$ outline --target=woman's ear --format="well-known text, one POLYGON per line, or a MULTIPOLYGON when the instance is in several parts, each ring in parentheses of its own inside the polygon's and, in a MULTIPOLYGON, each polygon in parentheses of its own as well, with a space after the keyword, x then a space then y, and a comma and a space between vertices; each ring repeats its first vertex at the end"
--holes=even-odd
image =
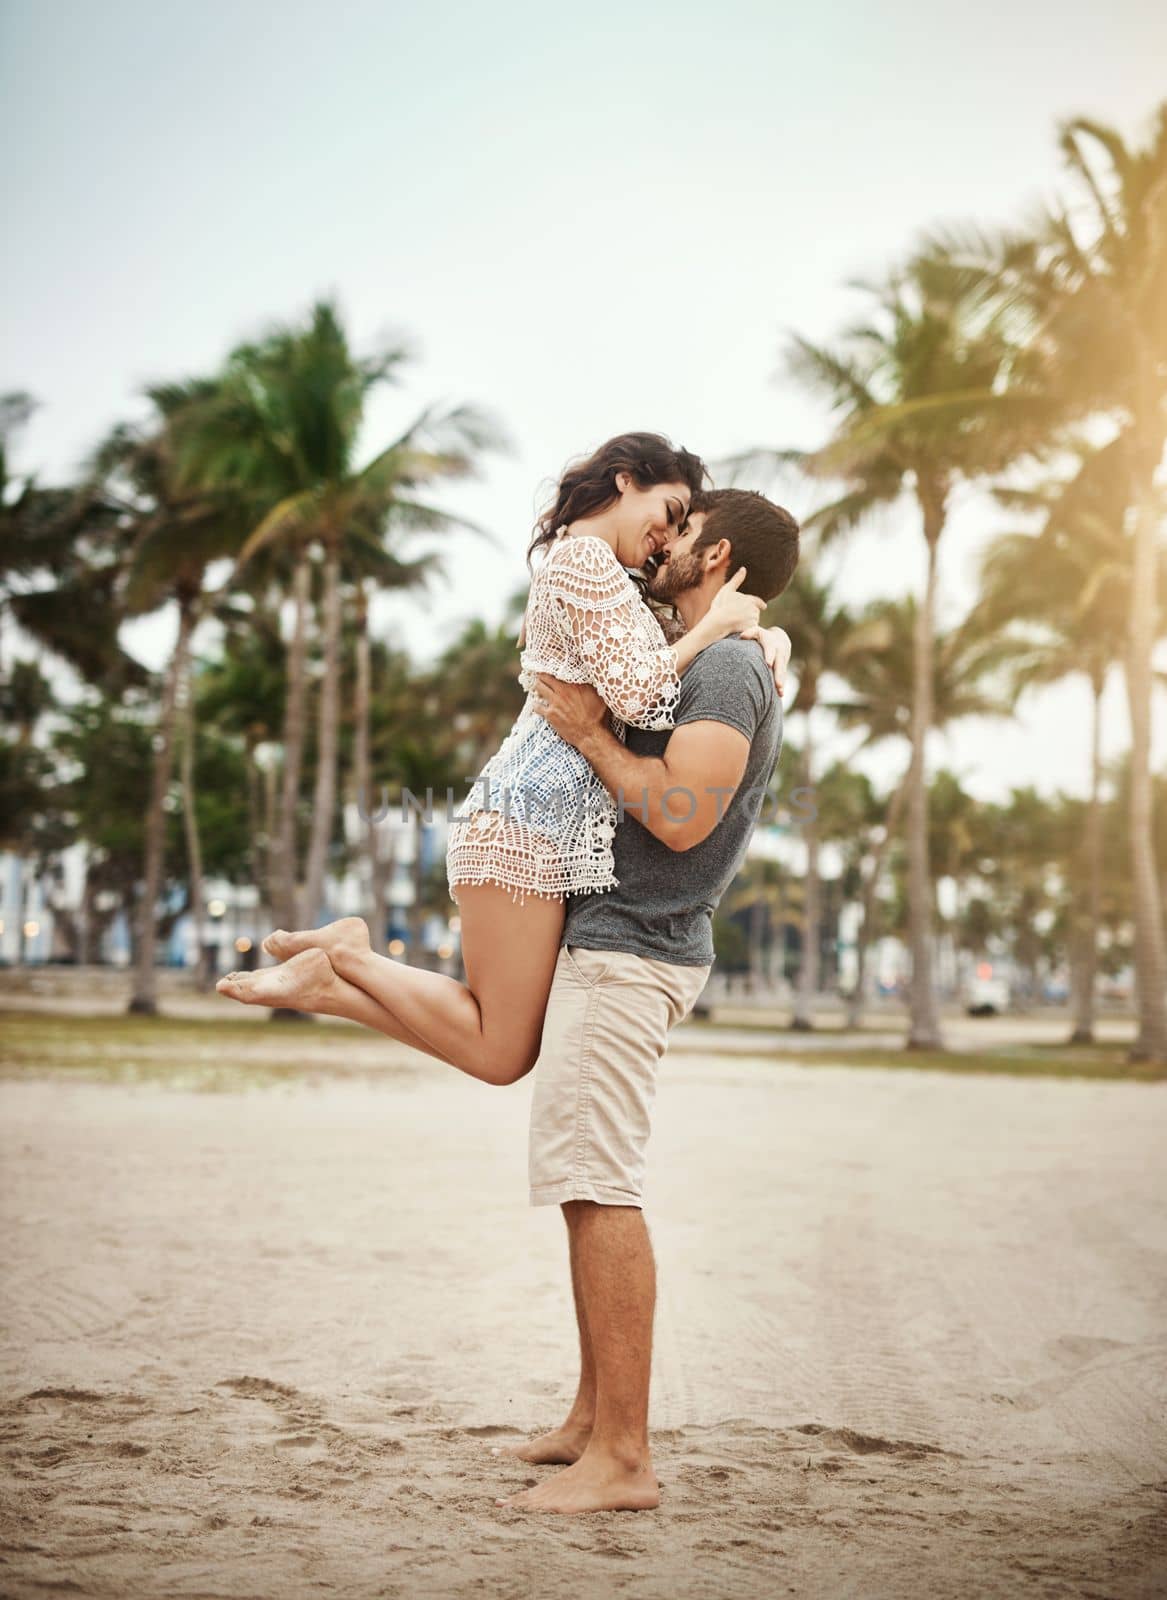
POLYGON ((627 471, 620 471, 616 473, 615 481, 615 485, 619 494, 625 493, 632 481, 631 474, 627 471))

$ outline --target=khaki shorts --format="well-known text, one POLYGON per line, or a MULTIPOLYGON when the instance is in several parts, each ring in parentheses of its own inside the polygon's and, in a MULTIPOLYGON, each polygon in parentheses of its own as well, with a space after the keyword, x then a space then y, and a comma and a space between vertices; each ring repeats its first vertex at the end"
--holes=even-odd
POLYGON ((640 1208, 658 1063, 665 1050, 669 1030, 691 1010, 704 987, 710 968, 678 965, 625 953, 564 946, 560 950, 546 1015, 532 1098, 529 1143, 530 1204, 547 1205, 577 1199, 640 1208))

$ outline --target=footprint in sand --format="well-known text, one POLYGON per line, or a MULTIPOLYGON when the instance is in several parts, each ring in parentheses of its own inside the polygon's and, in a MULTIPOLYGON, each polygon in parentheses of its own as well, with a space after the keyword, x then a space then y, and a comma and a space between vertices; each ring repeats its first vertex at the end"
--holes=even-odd
POLYGON ((1051 1358, 1067 1369, 1073 1370, 1104 1355, 1129 1348, 1127 1342, 1106 1337, 1094 1337, 1078 1335, 1063 1335, 1046 1342, 1045 1348, 1051 1358))
POLYGON ((819 1424, 808 1424, 794 1427, 791 1431, 796 1434, 812 1436, 822 1445, 836 1450, 844 1449, 858 1455, 885 1454, 900 1457, 915 1458, 928 1455, 959 1456, 959 1452, 950 1451, 932 1444, 915 1441, 890 1440, 876 1436, 867 1435, 844 1427, 835 1429, 819 1424))
POLYGON ((28 1401, 50 1399, 78 1402, 100 1402, 106 1397, 97 1392, 83 1389, 66 1387, 45 1387, 32 1392, 23 1398, 28 1401))
POLYGON ((298 1391, 292 1387, 280 1384, 267 1379, 250 1376, 244 1376, 239 1378, 220 1380, 215 1386, 229 1388, 240 1397, 264 1399, 273 1402, 297 1397, 298 1391))

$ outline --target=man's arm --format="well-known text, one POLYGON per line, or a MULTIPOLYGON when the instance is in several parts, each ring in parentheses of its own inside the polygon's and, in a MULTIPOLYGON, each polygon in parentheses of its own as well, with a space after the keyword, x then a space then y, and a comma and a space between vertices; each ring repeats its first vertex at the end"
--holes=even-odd
POLYGON ((538 712, 569 743, 581 753, 624 812, 633 815, 668 848, 682 853, 707 839, 722 817, 744 774, 751 742, 737 729, 713 720, 695 721, 674 729, 662 757, 639 757, 628 750, 607 725, 607 707, 589 684, 570 684, 540 674, 538 712))

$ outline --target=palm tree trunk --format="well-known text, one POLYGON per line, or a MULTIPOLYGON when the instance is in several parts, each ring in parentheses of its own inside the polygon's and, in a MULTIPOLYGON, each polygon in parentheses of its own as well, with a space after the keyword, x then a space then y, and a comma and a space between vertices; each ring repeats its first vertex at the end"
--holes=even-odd
POLYGON ((1138 486, 1131 593, 1130 646, 1126 673, 1132 732, 1131 756, 1130 817, 1135 935, 1134 945, 1138 1004, 1138 1032, 1130 1059, 1167 1065, 1167 954, 1153 837, 1151 747, 1152 658, 1157 617, 1156 560, 1158 521, 1153 471, 1142 471, 1138 486))
POLYGON ((25 964, 25 936, 24 929, 26 918, 25 889, 25 864, 23 856, 18 849, 12 855, 15 886, 14 902, 16 909, 16 918, 17 934, 14 964, 19 967, 25 964))
POLYGON ((414 815, 414 850, 411 870, 413 894, 407 917, 410 937, 409 961, 411 965, 426 968, 429 964, 428 958, 423 949, 423 934, 426 916, 423 900, 424 871, 423 862, 423 834, 424 824, 422 812, 418 810, 414 815))
MULTIPOLYGON (((799 975, 791 1026, 796 1031, 813 1031, 813 1006, 819 983, 819 958, 821 907, 818 828, 813 813, 803 829, 807 853, 802 924, 802 947, 799 975)), ((805 721, 805 744, 803 766, 803 784, 813 794, 814 775, 810 708, 808 706, 805 721)))
POLYGON ((77 965, 82 968, 90 964, 92 945, 93 897, 89 847, 86 843, 83 847, 83 875, 78 922, 77 965))
POLYGON ((749 920, 750 927, 748 957, 749 982, 751 994, 762 989, 764 972, 764 946, 766 907, 765 901, 759 896, 750 907, 749 920))
POLYGON ((146 819, 143 881, 136 911, 135 971, 128 1012, 152 1015, 157 1012, 155 963, 156 943, 156 904, 161 875, 166 821, 165 802, 172 772, 178 684, 184 665, 194 621, 194 603, 190 599, 179 601, 179 636, 164 678, 159 718, 155 739, 150 801, 146 819))
POLYGON ((927 736, 933 720, 933 664, 938 528, 931 532, 926 527, 928 560, 925 593, 916 615, 914 662, 914 701, 912 711, 912 754, 908 777, 908 871, 909 937, 912 965, 908 1048, 943 1049, 933 971, 932 926, 932 895, 928 851, 927 736))
POLYGON ((289 643, 287 661, 287 690, 283 734, 284 758, 279 818, 274 849, 273 891, 279 901, 273 908, 277 925, 287 928, 299 927, 297 896, 297 816, 303 752, 307 667, 307 626, 312 570, 309 552, 306 548, 299 555, 293 577, 294 616, 292 637, 289 643))
POLYGON ((379 826, 380 812, 372 791, 370 760, 371 651, 368 629, 368 609, 366 588, 362 581, 358 590, 356 617, 357 627, 356 650, 356 686, 354 764, 359 813, 363 810, 369 861, 370 902, 366 918, 369 926, 372 949, 383 954, 386 872, 380 849, 379 826))
POLYGON ((333 538, 326 547, 324 569, 323 618, 323 669, 318 708, 317 766, 307 867, 303 927, 315 926, 323 910, 325 870, 333 829, 336 794, 338 735, 341 615, 340 606, 340 555, 338 543, 333 538))
POLYGON ((195 929, 195 978, 198 988, 207 988, 206 958, 202 939, 205 897, 202 850, 197 818, 194 776, 194 751, 195 733, 193 663, 189 649, 184 663, 183 680, 184 699, 181 750, 181 777, 185 836, 188 860, 190 913, 195 929))
POLYGON ((1101 702, 1105 679, 1095 676, 1092 681, 1091 791, 1084 838, 1083 858, 1086 881, 1086 898, 1084 910, 1080 905, 1076 920, 1072 968, 1074 1015, 1070 1044, 1094 1043, 1095 1003, 1102 891, 1102 853, 1103 845, 1101 791, 1101 702))
POLYGON ((256 740, 248 734, 245 738, 245 766, 247 785, 247 812, 249 847, 252 876, 257 892, 259 909, 270 903, 271 889, 269 872, 270 856, 270 835, 268 831, 268 818, 264 808, 265 776, 256 757, 256 740))
POLYGON ((855 984, 848 1002, 846 1025, 850 1030, 862 1027, 865 1000, 867 958, 874 926, 876 899, 884 863, 893 840, 898 834, 907 792, 907 776, 893 792, 889 802, 884 834, 873 855, 871 868, 864 886, 862 904, 862 919, 857 936, 857 963, 855 984))
POLYGON ((259 874, 263 886, 262 899, 274 917, 278 880, 279 824, 278 775, 274 764, 269 761, 264 763, 260 773, 263 799, 263 830, 266 843, 265 870, 259 874))

